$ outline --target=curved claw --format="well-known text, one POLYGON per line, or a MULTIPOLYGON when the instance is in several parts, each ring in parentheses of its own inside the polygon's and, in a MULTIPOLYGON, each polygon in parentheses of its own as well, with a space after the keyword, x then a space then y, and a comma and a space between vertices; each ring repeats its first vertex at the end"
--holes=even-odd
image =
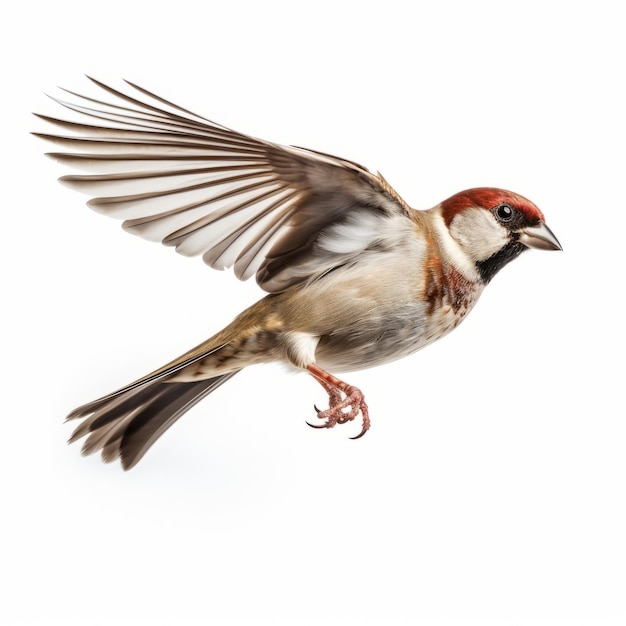
POLYGON ((322 411, 316 406, 318 405, 314 404, 314 408, 317 414, 318 412, 318 414, 322 411))
POLYGON ((348 439, 355 440, 361 438, 367 431, 369 429, 364 426, 359 434, 353 437, 351 437, 348 439))
POLYGON ((325 424, 313 424, 307 421, 305 421, 306 424, 312 428, 317 429, 327 428, 325 424))

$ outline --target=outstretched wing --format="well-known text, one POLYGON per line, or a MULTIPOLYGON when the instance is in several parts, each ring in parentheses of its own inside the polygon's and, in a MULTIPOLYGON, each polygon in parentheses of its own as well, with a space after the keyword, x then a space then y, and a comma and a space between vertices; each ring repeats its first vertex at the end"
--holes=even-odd
POLYGON ((34 133, 54 143, 59 150, 48 155, 63 164, 85 170, 86 174, 63 176, 60 181, 92 196, 89 207, 122 220, 124 229, 148 239, 174 246, 179 253, 190 256, 200 255, 214 269, 233 267, 237 277, 244 280, 255 274, 260 287, 269 292, 279 292, 294 284, 324 274, 347 262, 368 248, 382 247, 378 238, 386 220, 408 217, 410 209, 384 179, 353 162, 300 148, 282 146, 241 134, 202 118, 127 81, 133 96, 90 78, 105 94, 102 100, 68 92, 76 102, 56 100, 61 105, 91 119, 89 124, 62 120, 42 115, 37 116, 61 129, 62 134, 34 133))

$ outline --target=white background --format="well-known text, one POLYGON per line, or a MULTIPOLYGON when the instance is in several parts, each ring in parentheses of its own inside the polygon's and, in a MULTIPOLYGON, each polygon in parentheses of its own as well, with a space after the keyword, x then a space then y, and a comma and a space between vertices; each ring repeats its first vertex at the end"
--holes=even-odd
POLYGON ((623 22, 618 2, 409 2, 117 2, 57 2, 24 2, 3 16, 2 63, 3 162, 2 233, 2 477, 0 622, 4 624, 294 624, 476 624, 626 624, 626 558, 624 360, 624 165, 625 119, 623 22), (325 395, 313 380, 270 366, 247 370, 187 414, 129 474, 64 444, 72 428, 61 421, 69 410, 145 374, 205 338, 262 295, 257 287, 124 233, 117 223, 86 209, 83 197, 54 182, 65 171, 41 155, 47 146, 27 133, 42 127, 29 112, 61 113, 43 94, 60 85, 79 90, 86 85, 83 72, 107 80, 125 77, 227 126, 258 136, 338 154, 380 170, 411 205, 424 209, 466 187, 490 185, 514 189, 538 203, 564 247, 564 253, 529 252, 497 275, 469 319, 447 339, 401 362, 348 376, 367 396, 374 424, 369 434, 355 443, 356 424, 317 432, 304 425, 325 395))

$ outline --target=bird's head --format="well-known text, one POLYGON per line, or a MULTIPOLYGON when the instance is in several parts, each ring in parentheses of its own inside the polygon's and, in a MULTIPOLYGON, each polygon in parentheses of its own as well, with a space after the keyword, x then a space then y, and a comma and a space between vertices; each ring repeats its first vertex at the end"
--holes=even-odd
POLYGON ((451 236, 475 266, 484 282, 488 282, 501 268, 528 248, 534 248, 546 250, 562 250, 560 243, 545 223, 543 214, 537 206, 526 198, 512 192, 495 188, 474 188, 459 193, 449 198, 441 204, 441 214, 451 236))

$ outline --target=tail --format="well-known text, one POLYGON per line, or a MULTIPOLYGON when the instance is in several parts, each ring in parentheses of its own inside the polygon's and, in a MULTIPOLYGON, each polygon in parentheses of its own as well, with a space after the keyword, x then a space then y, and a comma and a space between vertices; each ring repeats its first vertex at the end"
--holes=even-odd
POLYGON ((236 374, 237 370, 210 378, 182 382, 175 379, 187 363, 159 371, 113 393, 75 409, 67 416, 67 420, 83 419, 71 436, 69 444, 88 434, 82 448, 82 454, 88 455, 101 450, 103 461, 110 462, 119 457, 124 470, 131 469, 143 456, 154 442, 179 418, 198 402, 236 374))

